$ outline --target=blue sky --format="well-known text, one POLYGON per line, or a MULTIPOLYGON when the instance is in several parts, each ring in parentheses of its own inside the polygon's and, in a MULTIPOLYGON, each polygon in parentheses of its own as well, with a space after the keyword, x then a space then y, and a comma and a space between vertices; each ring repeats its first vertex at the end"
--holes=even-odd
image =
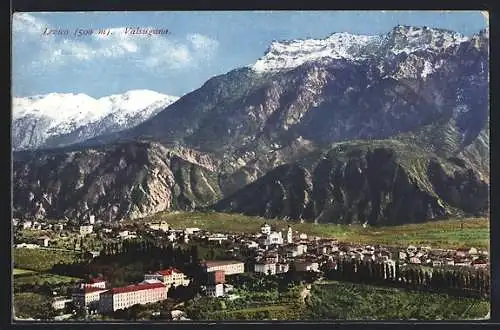
POLYGON ((471 35, 488 26, 484 13, 476 11, 461 12, 399 11, 395 12, 331 11, 271 11, 249 12, 226 11, 222 12, 136 12, 18 13, 13 16, 12 57, 12 85, 13 95, 18 97, 55 92, 62 93, 84 93, 96 98, 135 89, 149 89, 171 95, 181 96, 199 87, 209 78, 255 62, 261 56, 272 41, 309 38, 323 38, 335 32, 346 32, 371 35, 385 33, 398 24, 444 28, 471 35), (123 34, 126 27, 154 28, 169 29, 169 34, 152 36, 123 34), (97 38, 93 36, 77 37, 72 35, 75 28, 88 29, 112 29, 113 35, 97 38), (51 29, 59 28, 69 30, 70 36, 55 35, 42 36, 47 27, 51 29))

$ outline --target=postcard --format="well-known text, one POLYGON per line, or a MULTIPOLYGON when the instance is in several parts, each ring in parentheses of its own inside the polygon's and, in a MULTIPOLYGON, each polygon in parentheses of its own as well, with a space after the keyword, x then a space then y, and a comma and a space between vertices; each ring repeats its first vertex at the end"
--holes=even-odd
POLYGON ((13 321, 105 322, 124 321, 174 322, 181 321, 332 321, 485 320, 490 318, 489 42, 488 13, 479 11, 133 11, 129 12, 16 12, 12 19, 12 192, 13 321))

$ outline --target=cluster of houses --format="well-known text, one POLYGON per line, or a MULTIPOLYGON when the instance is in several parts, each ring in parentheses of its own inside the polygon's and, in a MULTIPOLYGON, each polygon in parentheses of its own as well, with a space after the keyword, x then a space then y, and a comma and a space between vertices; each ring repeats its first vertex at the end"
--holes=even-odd
POLYGON ((423 265, 437 267, 443 266, 472 267, 476 269, 483 268, 487 268, 489 264, 488 259, 488 251, 474 248, 459 248, 455 250, 433 250, 429 247, 418 247, 410 245, 404 250, 399 251, 399 259, 405 264, 423 265))

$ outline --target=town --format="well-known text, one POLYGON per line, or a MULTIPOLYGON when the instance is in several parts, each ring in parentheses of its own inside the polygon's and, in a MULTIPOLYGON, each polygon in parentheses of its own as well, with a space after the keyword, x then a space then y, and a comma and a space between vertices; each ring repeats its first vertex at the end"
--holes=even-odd
MULTIPOLYGON (((467 269, 471 271, 489 270, 488 250, 473 247, 453 249, 434 249, 428 246, 415 246, 399 247, 362 245, 342 242, 337 239, 312 236, 294 230, 292 224, 286 228, 272 228, 268 223, 263 223, 258 233, 210 232, 197 228, 175 229, 164 221, 139 224, 106 223, 89 216, 85 224, 68 221, 38 221, 13 219, 15 249, 39 249, 63 251, 80 251, 83 257, 89 262, 114 253, 110 247, 114 244, 129 245, 149 238, 166 243, 173 248, 191 246, 209 248, 205 258, 200 258, 201 273, 192 272, 188 274, 182 271, 183 264, 171 264, 161 269, 161 262, 155 269, 143 273, 141 281, 112 287, 104 275, 92 276, 75 284, 69 295, 53 295, 52 306, 55 311, 61 311, 56 318, 71 317, 77 314, 86 317, 124 310, 136 305, 148 305, 166 300, 176 288, 189 287, 192 282, 199 283, 199 291, 194 294, 215 298, 222 297, 237 299, 238 281, 231 280, 240 275, 249 273, 265 276, 283 276, 291 272, 311 274, 313 282, 327 279, 333 272, 345 272, 346 265, 357 264, 356 269, 362 269, 361 265, 383 265, 384 271, 381 278, 402 280, 401 270, 416 268, 432 274, 433 270, 444 269, 467 269), (216 256, 214 249, 220 252, 216 256)), ((171 311, 171 319, 188 319, 184 311, 177 309, 171 311)))

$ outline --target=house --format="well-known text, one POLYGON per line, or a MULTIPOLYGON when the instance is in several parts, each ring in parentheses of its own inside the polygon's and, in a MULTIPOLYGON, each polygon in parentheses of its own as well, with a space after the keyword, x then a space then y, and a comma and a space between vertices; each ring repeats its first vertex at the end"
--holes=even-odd
POLYGON ((89 221, 87 222, 91 225, 94 225, 95 223, 95 217, 94 215, 90 215, 89 217, 89 221))
POLYGON ((25 221, 22 223, 22 227, 25 231, 27 229, 31 229, 32 225, 32 221, 25 221))
POLYGON ((157 222, 148 224, 148 227, 153 230, 158 230, 162 231, 167 232, 170 228, 167 222, 160 221, 162 222, 157 222))
POLYGON ((282 233, 280 232, 272 232, 267 235, 267 236, 264 243, 266 245, 271 245, 275 244, 278 245, 282 245, 284 241, 283 240, 282 233))
POLYGON ((201 231, 200 230, 199 228, 194 228, 194 227, 192 228, 187 228, 185 229, 185 233, 189 235, 192 235, 201 231))
POLYGON ((460 248, 456 250, 455 255, 458 258, 462 258, 466 257, 469 251, 469 249, 467 248, 460 248))
POLYGON ((18 244, 17 243, 16 248, 21 248, 34 249, 39 248, 39 245, 35 244, 25 243, 20 243, 22 244, 18 244))
POLYGON ((455 259, 454 262, 454 266, 459 267, 470 267, 472 263, 472 261, 468 259, 455 259))
POLYGON ((136 233, 131 231, 125 230, 120 232, 119 231, 118 236, 119 238, 125 240, 125 239, 129 239, 136 238, 137 237, 136 233))
POLYGON ((302 233, 299 235, 299 239, 302 240, 307 240, 308 236, 306 235, 308 234, 302 233))
POLYGON ((240 261, 234 260, 227 260, 223 261, 207 261, 202 263, 202 267, 204 268, 205 272, 209 272, 219 270, 223 270, 226 276, 235 274, 239 274, 244 273, 244 263, 240 261))
POLYGON ((434 267, 438 267, 443 266, 443 261, 441 260, 433 260, 432 262, 432 266, 434 267))
POLYGON ((255 241, 251 241, 247 243, 247 248, 251 249, 255 249, 258 248, 259 245, 255 241))
POLYGON ((49 237, 45 236, 44 236, 37 238, 37 242, 40 246, 44 247, 48 247, 49 245, 49 239, 50 241, 49 237))
POLYGON ((410 245, 408 246, 406 251, 409 253, 415 254, 417 251, 417 247, 413 246, 414 245, 410 245))
POLYGON ((17 226, 19 223, 19 219, 15 218, 12 218, 12 223, 13 227, 17 226))
POLYGON ((53 304, 52 302, 52 307, 56 310, 60 310, 64 309, 67 305, 67 304, 71 302, 73 300, 70 298, 68 298, 60 296, 58 297, 54 297, 53 304))
POLYGON ((204 287, 206 295, 212 297, 220 297, 224 296, 225 292, 224 288, 224 284, 220 284, 208 285, 204 287))
POLYGON ((87 235, 93 232, 93 225, 81 225, 79 228, 80 235, 83 236, 87 235))
POLYGON ((167 299, 167 286, 163 283, 155 282, 157 283, 141 283, 107 290, 101 293, 101 297, 99 303, 99 312, 105 312, 114 311, 127 308, 137 304, 146 304, 161 301, 167 299))
POLYGON ((257 273, 262 273, 266 275, 275 275, 276 273, 276 263, 274 262, 259 262, 261 263, 256 263, 254 267, 254 272, 257 273))
POLYGON ((412 264, 421 264, 421 260, 417 257, 411 257, 409 261, 412 264))
POLYGON ((165 284, 168 287, 172 286, 176 287, 180 285, 185 286, 189 285, 189 281, 186 276, 183 272, 176 268, 171 267, 163 270, 157 271, 151 274, 144 274, 144 281, 151 280, 158 280, 165 284))
POLYGON ((265 235, 269 235, 271 232, 271 226, 266 223, 260 228, 261 233, 265 235))
POLYGON ((402 260, 406 260, 407 256, 407 254, 405 252, 401 251, 399 251, 399 259, 402 260))
POLYGON ((100 251, 88 251, 87 254, 88 257, 94 259, 100 256, 100 251))
POLYGON ((472 262, 472 267, 475 269, 484 269, 488 267, 488 262, 486 260, 482 260, 478 259, 472 262))
POLYGON ((287 263, 277 263, 276 266, 276 272, 277 274, 284 273, 288 272, 289 268, 289 264, 287 263))
POLYGON ((450 258, 446 258, 444 261, 444 264, 448 266, 454 266, 454 259, 450 258))
POLYGON ((72 300, 75 306, 82 309, 88 307, 94 309, 99 307, 100 294, 106 291, 106 289, 99 287, 85 286, 77 289, 72 293, 72 300))
POLYGON ((318 272, 319 270, 319 266, 317 262, 305 261, 295 261, 295 266, 297 271, 313 271, 318 272))
POLYGON ((224 241, 228 240, 228 236, 225 234, 219 233, 215 233, 217 234, 211 235, 206 239, 210 242, 212 241, 216 241, 220 244, 224 241))
POLYGON ((468 255, 476 255, 478 254, 478 250, 476 248, 472 247, 468 250, 468 255))
POLYGON ((41 225, 40 223, 35 221, 35 222, 32 223, 31 229, 34 230, 39 230, 41 229, 41 225))

